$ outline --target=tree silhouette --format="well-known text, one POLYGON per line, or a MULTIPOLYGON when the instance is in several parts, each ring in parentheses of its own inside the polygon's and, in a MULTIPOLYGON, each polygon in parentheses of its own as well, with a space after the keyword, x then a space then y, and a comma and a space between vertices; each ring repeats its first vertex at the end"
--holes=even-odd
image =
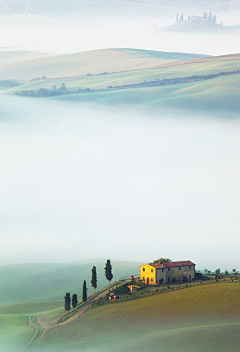
POLYGON ((60 93, 65 93, 67 89, 66 84, 64 83, 62 83, 61 87, 59 89, 60 93))
POLYGON ((78 299, 77 298, 77 294, 73 294, 72 299, 72 307, 75 308, 77 307, 78 299))
POLYGON ((92 286, 94 289, 94 293, 95 295, 95 291, 97 287, 97 275, 96 268, 97 267, 93 266, 92 271, 92 277, 91 282, 92 286))
POLYGON ((86 284, 86 280, 84 280, 83 285, 83 289, 82 298, 83 302, 86 302, 87 300, 87 291, 86 284))
POLYGON ((65 299, 65 310, 70 310, 71 308, 71 302, 70 293, 66 293, 66 296, 64 297, 65 299))
POLYGON ((110 260, 108 259, 106 263, 105 270, 105 274, 106 278, 109 282, 109 291, 110 289, 110 283, 113 277, 112 270, 112 268, 110 260))

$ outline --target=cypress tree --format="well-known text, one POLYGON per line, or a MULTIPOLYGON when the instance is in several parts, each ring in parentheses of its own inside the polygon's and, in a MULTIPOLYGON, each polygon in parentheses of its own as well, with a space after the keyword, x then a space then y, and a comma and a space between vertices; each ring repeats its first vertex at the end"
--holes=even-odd
POLYGON ((86 280, 84 280, 83 285, 83 289, 82 298, 83 302, 86 302, 87 300, 87 291, 86 284, 86 280))
POLYGON ((92 286, 94 289, 94 293, 95 295, 95 291, 97 287, 97 275, 96 268, 97 267, 93 266, 92 271, 92 277, 91 282, 92 286))
POLYGON ((77 298, 77 294, 73 294, 72 299, 72 307, 75 308, 77 307, 78 299, 77 298))
POLYGON ((66 296, 64 297, 65 301, 65 310, 70 310, 71 308, 71 302, 70 293, 66 293, 66 296))
POLYGON ((112 268, 110 260, 108 259, 106 263, 105 270, 105 274, 106 278, 109 282, 109 290, 110 288, 110 283, 113 277, 112 270, 112 268))

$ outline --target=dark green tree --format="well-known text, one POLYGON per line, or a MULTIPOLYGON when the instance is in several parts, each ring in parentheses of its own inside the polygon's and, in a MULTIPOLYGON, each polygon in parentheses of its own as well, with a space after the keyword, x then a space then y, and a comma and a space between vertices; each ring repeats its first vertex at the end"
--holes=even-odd
POLYGON ((110 283, 113 277, 112 270, 112 268, 110 260, 108 259, 106 263, 105 270, 105 274, 106 278, 109 282, 109 291, 110 289, 110 283))
POLYGON ((171 259, 167 258, 158 258, 158 259, 153 261, 154 264, 159 263, 170 263, 173 261, 171 259))
POLYGON ((82 298, 83 302, 86 302, 87 300, 87 292, 86 281, 85 279, 83 283, 83 287, 82 298))
POLYGON ((77 298, 77 294, 73 294, 72 299, 72 307, 75 308, 77 307, 78 299, 77 298))
POLYGON ((65 301, 65 310, 70 310, 71 308, 71 302, 70 293, 66 293, 66 296, 64 297, 65 301))
POLYGON ((93 266, 92 271, 92 277, 91 282, 92 286, 94 289, 94 293, 95 295, 95 291, 97 287, 97 275, 96 268, 97 267, 93 266))

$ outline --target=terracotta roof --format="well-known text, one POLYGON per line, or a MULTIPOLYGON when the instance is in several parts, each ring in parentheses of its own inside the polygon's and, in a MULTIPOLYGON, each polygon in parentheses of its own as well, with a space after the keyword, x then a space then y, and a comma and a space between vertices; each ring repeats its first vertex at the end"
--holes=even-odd
POLYGON ((170 267, 181 266, 189 266, 196 265, 196 264, 190 261, 174 261, 176 262, 164 263, 165 268, 166 267, 170 267))
POLYGON ((189 266, 196 265, 196 264, 190 261, 174 261, 176 262, 165 263, 161 264, 163 263, 150 263, 142 265, 141 266, 141 267, 147 265, 149 265, 155 268, 163 268, 170 267, 185 266, 189 266))
POLYGON ((148 264, 156 268, 165 268, 165 264, 157 263, 150 263, 148 264))

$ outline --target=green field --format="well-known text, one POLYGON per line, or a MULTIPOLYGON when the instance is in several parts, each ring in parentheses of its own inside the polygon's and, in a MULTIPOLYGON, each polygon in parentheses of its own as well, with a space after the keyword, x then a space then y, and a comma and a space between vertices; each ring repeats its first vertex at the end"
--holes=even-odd
POLYGON ((37 77, 45 76, 49 78, 69 77, 85 75, 89 73, 94 74, 100 74, 106 72, 118 72, 120 71, 141 69, 158 66, 163 64, 181 60, 201 58, 205 55, 200 55, 180 53, 171 53, 158 51, 131 49, 107 49, 103 50, 96 50, 72 54, 58 55, 54 55, 45 57, 41 57, 43 54, 28 55, 24 52, 21 56, 18 52, 17 56, 13 51, 9 52, 0 51, 0 73, 1 79, 23 79, 30 80, 37 77))
MULTIPOLYGON (((90 261, 68 264, 27 264, 5 265, 0 266, 0 335, 0 352, 21 352, 30 340, 33 334, 33 327, 28 326, 29 317, 35 317, 40 316, 42 321, 48 322, 63 312, 64 299, 63 298, 66 292, 77 293, 80 300, 81 299, 83 279, 86 279, 89 287, 88 294, 90 295, 92 291, 90 282, 92 265, 96 265, 98 273, 98 290, 108 285, 104 275, 104 267, 105 261, 98 260, 98 261, 90 261)), ((122 276, 136 274, 141 263, 118 261, 112 261, 114 278, 117 279, 122 276)))
MULTIPOLYGON (((96 261, 85 261, 77 263, 55 264, 27 264, 5 265, 0 266, 0 310, 2 306, 20 303, 50 301, 62 300, 66 292, 77 293, 81 298, 83 280, 86 279, 90 295, 93 291, 90 284, 91 276, 91 269, 94 264, 97 268, 98 278, 98 289, 105 287, 108 283, 105 277, 104 271, 105 261, 98 260, 96 261)), ((136 275, 138 272, 139 266, 143 263, 118 261, 112 261, 114 280, 116 280, 123 276, 136 275)))
POLYGON ((240 322, 239 317, 240 309, 239 300, 240 288, 239 284, 215 284, 211 285, 195 287, 127 302, 108 305, 91 310, 75 320, 52 331, 48 332, 40 342, 36 351, 123 351, 127 350, 138 351, 148 351, 177 352, 186 351, 233 352, 238 351, 240 322))
POLYGON ((240 325, 239 315, 240 311, 240 283, 217 283, 215 284, 202 285, 133 300, 108 304, 103 306, 88 310, 78 317, 70 321, 65 321, 63 325, 49 329, 39 338, 42 333, 41 324, 49 324, 54 319, 63 313, 62 301, 54 301, 14 304, 0 307, 0 352, 22 352, 31 340, 32 342, 27 350, 40 352, 69 351, 114 351, 118 352, 126 350, 140 351, 181 352, 203 351, 212 352, 238 352, 238 340, 240 325))
POLYGON ((28 60, 21 62, 22 66, 17 63, 11 67, 17 72, 8 78, 18 80, 19 85, 15 87, 1 87, 0 93, 29 92, 36 92, 40 89, 52 90, 54 85, 59 89, 62 84, 66 83, 68 93, 61 95, 39 98, 56 99, 91 104, 107 104, 117 108, 122 106, 152 113, 162 108, 189 111, 198 113, 204 111, 217 114, 235 114, 239 112, 240 104, 239 96, 240 92, 240 74, 224 76, 199 81, 161 86, 157 86, 131 88, 123 86, 134 84, 140 84, 144 82, 153 82, 157 80, 203 76, 225 72, 232 72, 240 69, 240 54, 215 57, 200 57, 188 54, 168 53, 128 49, 110 49, 98 51, 28 60), (33 69, 35 77, 43 75, 43 71, 38 66, 39 62, 42 68, 46 67, 53 74, 47 75, 48 79, 31 82, 28 75, 33 69), (80 89, 90 89, 96 91, 86 92, 75 92, 80 89), (121 87, 111 91, 110 87, 121 87), (89 71, 93 75, 86 75, 89 71))

